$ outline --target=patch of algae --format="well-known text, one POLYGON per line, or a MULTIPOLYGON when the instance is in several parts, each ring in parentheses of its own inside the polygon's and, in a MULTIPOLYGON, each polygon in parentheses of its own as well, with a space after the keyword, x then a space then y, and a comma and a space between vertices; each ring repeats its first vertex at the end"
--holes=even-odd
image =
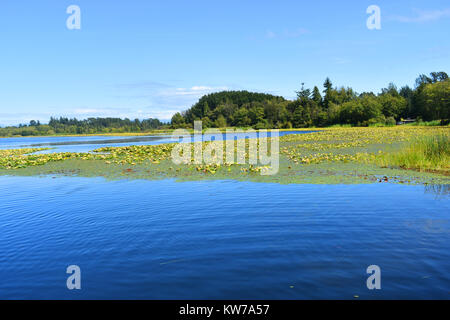
POLYGON ((0 175, 27 176, 50 176, 54 177, 63 176, 94 177, 103 177, 109 180, 136 179, 156 180, 172 178, 178 181, 213 180, 230 180, 285 184, 360 184, 389 182, 411 184, 450 184, 450 178, 438 174, 398 169, 380 168, 374 165, 354 163, 341 163, 299 164, 290 164, 285 158, 280 164, 280 169, 277 174, 264 176, 257 172, 241 172, 245 165, 220 168, 213 174, 197 171, 195 167, 183 165, 174 165, 170 160, 166 160, 157 165, 147 162, 132 166, 111 163, 107 165, 103 161, 93 160, 70 159, 62 162, 50 162, 42 166, 35 166, 14 170, 0 170, 0 175))

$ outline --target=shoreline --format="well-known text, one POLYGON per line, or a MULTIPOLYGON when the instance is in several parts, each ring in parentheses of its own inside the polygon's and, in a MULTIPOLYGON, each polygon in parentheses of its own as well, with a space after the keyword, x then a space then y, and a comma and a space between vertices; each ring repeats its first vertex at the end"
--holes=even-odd
MULTIPOLYGON (((176 130, 181 129, 185 130, 194 135, 194 129, 190 128, 189 129, 183 128, 176 128, 178 129, 159 130, 144 132, 136 132, 114 133, 104 133, 82 134, 66 134, 44 135, 13 136, 0 136, 0 139, 15 138, 36 138, 67 137, 83 137, 106 136, 104 137, 113 136, 121 137, 124 136, 139 136, 162 135, 170 135, 176 130)), ((280 132, 293 131, 318 131, 342 129, 361 128, 396 128, 400 127, 405 128, 445 128, 450 129, 450 125, 444 126, 440 126, 400 125, 395 126, 373 127, 360 127, 354 126, 350 127, 342 126, 316 127, 303 128, 281 129, 271 128, 273 129, 262 129, 267 131, 276 130, 280 132)), ((224 133, 228 130, 235 130, 236 133, 247 132, 258 132, 258 129, 248 128, 227 127, 225 128, 209 128, 203 129, 202 133, 210 129, 217 129, 224 133)))

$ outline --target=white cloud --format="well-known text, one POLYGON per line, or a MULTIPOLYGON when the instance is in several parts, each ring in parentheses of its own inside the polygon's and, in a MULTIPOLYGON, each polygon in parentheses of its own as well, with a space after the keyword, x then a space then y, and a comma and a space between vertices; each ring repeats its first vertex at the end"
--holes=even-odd
POLYGON ((450 8, 446 8, 448 9, 444 9, 427 11, 416 9, 412 9, 415 13, 415 15, 411 17, 412 16, 391 16, 391 20, 392 20, 405 23, 421 23, 438 20, 442 18, 446 18, 450 17, 450 8))
POLYGON ((188 96, 199 96, 199 97, 205 94, 206 94, 219 91, 228 90, 228 87, 224 86, 219 87, 199 86, 194 86, 190 88, 177 88, 174 90, 164 90, 160 92, 160 95, 166 95, 171 96, 169 95, 183 96, 187 95, 188 96))
POLYGON ((310 32, 308 30, 303 28, 298 28, 300 29, 292 30, 285 30, 284 32, 284 36, 288 38, 296 38, 308 33, 310 32))
POLYGON ((332 57, 332 61, 336 64, 347 64, 351 62, 351 61, 345 58, 338 57, 334 57, 333 59, 332 57))
POLYGON ((202 91, 215 89, 210 87, 204 86, 193 86, 191 89, 191 90, 196 91, 202 91))
POLYGON ((148 80, 144 80, 146 81, 139 81, 126 83, 116 84, 115 87, 119 89, 154 89, 171 87, 171 86, 165 83, 154 81, 148 80))
MULTIPOLYGON (((127 111, 128 116, 133 116, 137 114, 136 110, 140 111, 137 116, 141 119, 141 114, 147 117, 157 118, 161 120, 167 120, 171 118, 173 114, 186 110, 194 104, 204 95, 215 92, 227 90, 233 90, 228 86, 215 86, 199 84, 186 87, 178 87, 159 83, 151 81, 140 82, 124 84, 117 86, 120 90, 116 91, 114 97, 121 100, 122 105, 126 104, 135 106, 135 110, 127 111)), ((85 108, 78 111, 87 111, 92 114, 96 111, 100 111, 95 108, 85 108)), ((109 108, 103 111, 110 113, 109 108)))
POLYGON ((10 113, 0 113, 0 126, 6 126, 22 124, 27 124, 32 120, 38 120, 42 123, 46 123, 48 121, 52 114, 50 113, 45 112, 41 113, 29 113, 31 112, 23 113, 14 112, 10 113))
MULTIPOLYGON (((125 114, 129 117, 148 118, 157 118, 161 120, 170 120, 174 113, 186 110, 194 104, 204 95, 215 92, 227 90, 232 90, 227 86, 219 86, 195 85, 188 87, 156 86, 152 88, 149 86, 136 86, 131 86, 127 89, 123 88, 127 91, 131 91, 133 94, 123 96, 128 102, 130 99, 139 98, 139 104, 134 103, 135 108, 128 108, 127 110, 120 108, 120 113, 125 114)), ((119 114, 116 109, 109 108, 103 109, 101 114, 112 116, 115 111, 115 117, 119 114)), ((100 110, 94 108, 78 109, 78 111, 86 111, 85 113, 93 114, 100 110)))
POLYGON ((96 114, 100 113, 107 114, 113 112, 114 112, 114 110, 104 109, 93 109, 85 108, 87 109, 81 108, 79 109, 75 109, 73 113, 76 114, 84 114, 82 115, 89 114, 96 114))
POLYGON ((162 121, 166 120, 170 120, 174 114, 183 110, 183 107, 178 107, 180 108, 172 109, 168 109, 156 111, 148 112, 150 113, 152 118, 156 118, 162 121))
POLYGON ((301 36, 309 33, 309 30, 308 30, 304 28, 300 28, 292 30, 286 29, 282 31, 278 32, 272 31, 270 30, 266 32, 266 38, 272 39, 277 38, 297 38, 301 36))
POLYGON ((274 38, 276 37, 276 33, 275 33, 271 31, 267 31, 266 36, 266 37, 272 39, 270 38, 274 38))

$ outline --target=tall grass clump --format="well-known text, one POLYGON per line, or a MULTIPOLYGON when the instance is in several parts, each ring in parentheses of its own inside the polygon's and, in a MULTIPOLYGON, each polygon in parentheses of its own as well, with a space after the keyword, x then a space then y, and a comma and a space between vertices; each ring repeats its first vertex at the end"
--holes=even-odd
POLYGON ((395 166, 407 169, 412 169, 422 171, 436 171, 444 173, 450 173, 450 133, 440 133, 431 136, 427 136, 416 139, 403 149, 398 152, 383 154, 378 160, 379 164, 383 166, 395 166))
POLYGON ((420 120, 416 122, 408 124, 405 125, 408 126, 450 126, 449 121, 448 119, 444 119, 442 120, 437 120, 429 121, 423 122, 425 121, 420 120))

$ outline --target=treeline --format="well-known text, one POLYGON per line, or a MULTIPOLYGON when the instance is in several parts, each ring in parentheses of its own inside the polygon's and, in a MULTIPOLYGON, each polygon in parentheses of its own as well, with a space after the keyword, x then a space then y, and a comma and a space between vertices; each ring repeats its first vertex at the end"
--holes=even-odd
POLYGON ((42 124, 38 121, 33 120, 28 124, 22 124, 18 126, 15 126, 0 128, 0 136, 36 136, 62 134, 87 134, 110 133, 145 132, 151 130, 164 128, 168 126, 157 119, 147 119, 143 120, 135 119, 135 120, 115 118, 89 118, 84 120, 72 119, 63 117, 57 118, 52 117, 48 124, 42 124))
POLYGON ((299 128, 316 126, 321 127, 335 125, 350 125, 359 126, 382 125, 394 125, 403 118, 414 118, 420 121, 442 120, 442 124, 447 124, 450 117, 450 80, 446 72, 433 72, 428 76, 423 74, 417 78, 414 89, 406 86, 399 89, 392 83, 377 94, 370 92, 356 93, 352 88, 346 87, 335 88, 328 77, 324 82, 322 92, 316 85, 312 90, 303 86, 297 93, 297 98, 293 101, 272 95, 242 91, 227 91, 206 95, 187 111, 175 114, 172 118, 171 124, 173 128, 186 127, 192 127, 194 120, 203 120, 203 127, 223 127, 227 126, 263 128, 299 128))

